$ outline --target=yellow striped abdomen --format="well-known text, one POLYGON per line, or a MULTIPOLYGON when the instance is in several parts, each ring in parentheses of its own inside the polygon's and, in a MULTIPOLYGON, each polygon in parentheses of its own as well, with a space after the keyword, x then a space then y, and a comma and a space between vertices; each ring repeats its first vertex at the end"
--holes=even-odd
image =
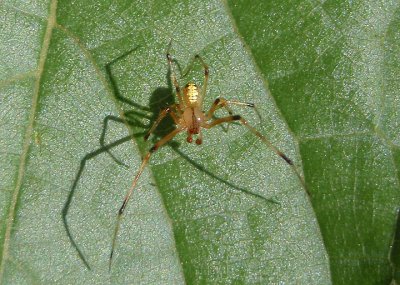
POLYGON ((184 99, 187 106, 194 106, 199 105, 200 101, 201 97, 200 99, 199 89, 197 85, 193 83, 188 83, 185 87, 183 91, 184 91, 184 99))

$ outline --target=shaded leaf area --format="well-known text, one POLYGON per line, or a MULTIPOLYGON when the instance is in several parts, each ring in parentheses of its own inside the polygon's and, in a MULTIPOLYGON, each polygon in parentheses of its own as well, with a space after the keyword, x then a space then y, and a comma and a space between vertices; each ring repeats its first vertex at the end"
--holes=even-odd
POLYGON ((273 2, 257 1, 229 1, 229 6, 239 30, 264 78, 269 84, 271 92, 278 106, 298 140, 303 163, 306 183, 311 194, 311 201, 319 222, 330 262, 333 284, 389 284, 398 265, 392 259, 392 266, 388 257, 396 223, 396 212, 400 205, 399 165, 398 152, 399 143, 400 103, 398 94, 400 63, 399 54, 400 44, 399 23, 400 17, 398 1, 388 1, 384 3, 329 1, 323 3, 298 1, 273 2))
MULTIPOLYGON (((164 122, 146 144, 142 138, 161 109, 174 101, 165 55, 168 44, 172 40, 172 52, 182 70, 196 53, 200 53, 212 69, 205 105, 206 110, 218 96, 254 103, 258 106, 261 120, 254 111, 234 106, 234 112, 244 117, 288 156, 293 159, 300 172, 302 163, 296 140, 287 127, 287 114, 279 112, 260 73, 236 32, 226 7, 221 2, 177 1, 162 2, 128 1, 38 1, 26 4, 3 1, 0 6, 3 12, 0 50, 1 54, 0 109, 1 122, 0 137, 2 163, 0 172, 1 238, 2 245, 0 279, 3 284, 209 284, 268 284, 273 283, 330 284, 328 261, 320 231, 304 188, 292 169, 278 156, 239 124, 214 128, 204 133, 203 146, 187 144, 185 133, 153 155, 150 165, 145 170, 125 214, 119 234, 113 266, 109 273, 108 264, 112 237, 118 209, 144 154, 151 145, 172 129, 171 120, 164 122)), ((191 79, 200 85, 203 79, 202 66, 196 65, 185 79, 178 77, 182 85, 191 79)), ((215 115, 220 117, 228 115, 222 110, 215 115)))

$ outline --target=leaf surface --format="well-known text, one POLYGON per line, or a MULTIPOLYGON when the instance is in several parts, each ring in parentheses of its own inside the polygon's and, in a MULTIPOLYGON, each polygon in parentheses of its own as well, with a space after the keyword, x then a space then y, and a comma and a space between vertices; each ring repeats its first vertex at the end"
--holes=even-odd
POLYGON ((388 258, 396 224, 396 213, 400 205, 399 164, 400 113, 399 88, 400 62, 399 1, 388 1, 384 3, 364 1, 349 2, 337 1, 312 2, 296 1, 271 2, 259 1, 228 1, 239 31, 250 50, 260 71, 269 84, 270 90, 289 127, 298 141, 304 168, 305 178, 327 251, 334 284, 389 284, 398 268, 398 249, 388 258))
MULTIPOLYGON (((211 1, 204 3, 193 1, 133 1, 37 1, 33 3, 3 1, 0 5, 0 114, 1 118, 0 137, 0 228, 1 254, 0 279, 3 284, 106 284, 211 284, 268 284, 280 282, 290 284, 388 284, 392 278, 392 266, 396 268, 395 258, 388 258, 395 227, 396 210, 399 206, 399 57, 399 14, 396 0, 379 7, 362 1, 352 4, 327 1, 322 4, 294 1, 267 3, 263 1, 211 1), (160 110, 174 101, 165 53, 172 38, 171 52, 182 70, 188 65, 195 54, 200 54, 210 67, 210 80, 204 105, 206 111, 217 96, 257 104, 261 118, 251 109, 233 105, 234 113, 244 117, 292 160, 305 178, 310 198, 292 169, 278 156, 245 128, 237 124, 204 130, 202 145, 188 144, 184 133, 153 155, 128 206, 119 235, 112 270, 108 273, 108 261, 117 212, 146 151, 171 129, 171 120, 164 122, 146 144, 143 137, 160 110), (123 165, 106 152, 109 145, 113 154, 123 165), (105 147, 100 147, 103 133, 105 147), (125 118, 122 123, 112 118, 125 118)), ((179 83, 183 85, 192 80, 202 86, 204 72, 198 63, 179 83)), ((218 110, 216 117, 227 116, 225 110, 218 110)))

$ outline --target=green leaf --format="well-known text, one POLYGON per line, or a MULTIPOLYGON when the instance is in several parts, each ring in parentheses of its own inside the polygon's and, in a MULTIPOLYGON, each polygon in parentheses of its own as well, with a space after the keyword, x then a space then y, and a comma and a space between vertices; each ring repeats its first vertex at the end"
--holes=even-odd
MULTIPOLYGON (((237 1, 233 3, 189 1, 149 2, 133 1, 38 1, 26 4, 9 0, 0 3, 0 37, 0 162, 0 230, 1 252, 0 279, 3 284, 61 283, 70 284, 94 283, 131 284, 149 283, 164 284, 232 283, 345 284, 389 283, 392 276, 388 255, 395 224, 395 208, 399 206, 399 132, 399 104, 397 99, 399 62, 398 9, 389 3, 381 10, 362 2, 346 5, 329 1, 321 4, 287 2, 272 3, 237 1), (111 272, 107 269, 112 238, 118 210, 146 151, 171 128, 171 121, 166 121, 146 144, 143 136, 161 109, 174 100, 165 54, 172 38, 171 52, 181 68, 186 67, 195 54, 200 54, 210 67, 210 80, 204 105, 207 110, 217 96, 257 104, 261 118, 251 109, 233 105, 234 112, 241 115, 295 162, 296 167, 304 176, 311 200, 291 167, 244 127, 236 124, 204 130, 202 146, 187 144, 185 134, 177 136, 172 142, 155 153, 140 179, 122 220, 111 272), (124 118, 123 124, 112 118, 124 118), (102 133, 106 146, 101 147, 102 133)), ((204 74, 199 64, 180 84, 193 80, 201 85, 204 74)), ((221 109, 217 117, 227 115, 221 109)))
POLYGON ((397 257, 388 258, 391 241, 395 232, 396 212, 400 205, 399 165, 400 121, 399 81, 400 69, 400 14, 398 1, 388 1, 384 3, 361 1, 350 2, 330 1, 315 3, 300 1, 267 2, 263 1, 229 1, 239 31, 250 50, 261 73, 268 83, 278 106, 298 141, 304 168, 305 180, 311 195, 311 201, 318 219, 329 259, 333 284, 390 284, 392 277, 391 261, 395 273, 399 266, 397 257))

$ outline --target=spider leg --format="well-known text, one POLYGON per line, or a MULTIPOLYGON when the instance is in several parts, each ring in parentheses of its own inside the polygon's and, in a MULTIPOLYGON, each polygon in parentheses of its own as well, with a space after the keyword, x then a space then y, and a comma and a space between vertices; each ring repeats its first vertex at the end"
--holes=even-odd
POLYGON ((198 61, 202 64, 204 71, 204 76, 203 83, 201 91, 201 101, 202 101, 206 94, 207 87, 208 83, 209 75, 209 68, 208 66, 201 57, 200 55, 196 54, 189 64, 183 72, 182 78, 186 76, 192 69, 195 61, 197 60, 198 61))
POLYGON ((210 120, 217 109, 224 108, 228 111, 229 115, 233 115, 233 113, 230 107, 230 105, 238 105, 243 106, 250 107, 255 109, 257 114, 259 115, 258 111, 253 103, 247 103, 234 100, 227 100, 222 97, 218 97, 211 106, 206 116, 206 120, 210 120))
POLYGON ((232 115, 234 116, 230 116, 217 119, 210 123, 207 123, 203 125, 203 127, 208 129, 220 124, 225 123, 233 122, 234 121, 238 121, 247 128, 255 135, 261 139, 267 146, 283 159, 286 160, 284 161, 293 167, 293 163, 291 159, 290 159, 282 152, 277 148, 263 135, 253 127, 252 126, 248 124, 248 122, 239 115, 232 115))
POLYGON ((209 129, 215 126, 223 123, 227 123, 235 121, 239 121, 243 125, 255 135, 261 139, 266 145, 286 162, 292 169, 295 173, 305 190, 308 196, 311 196, 307 189, 305 182, 291 159, 289 158, 281 151, 270 142, 268 138, 263 135, 253 127, 249 125, 247 121, 239 115, 233 115, 225 117, 214 120, 210 123, 203 123, 202 127, 209 129))
MULTIPOLYGON (((181 89, 177 80, 175 71, 173 65, 173 60, 171 55, 169 52, 170 47, 169 47, 166 55, 168 62, 171 74, 171 80, 174 86, 176 91, 176 95, 181 106, 184 106, 184 103, 181 91, 181 89)), ((171 46, 171 43, 170 44, 171 46)))
POLYGON ((80 164, 79 170, 75 176, 72 186, 70 189, 67 200, 64 205, 62 212, 62 218, 65 230, 70 241, 73 246, 77 252, 79 257, 83 262, 88 269, 91 270, 91 268, 83 253, 78 245, 75 240, 72 233, 67 219, 69 211, 72 201, 74 197, 83 173, 88 162, 95 158, 102 153, 107 151, 123 143, 130 141, 132 138, 131 134, 125 137, 106 145, 87 154, 81 159, 80 164))
MULTIPOLYGON (((221 108, 225 108, 228 111, 229 115, 233 115, 233 113, 230 107, 230 105, 237 105, 249 107, 253 108, 256 112, 259 118, 261 119, 261 117, 257 109, 253 103, 248 103, 242 102, 235 100, 227 100, 222 97, 218 97, 211 106, 206 116, 207 121, 213 118, 215 111, 221 108)), ((230 124, 228 124, 226 131, 230 130, 229 129, 230 124)))
POLYGON ((135 177, 134 178, 130 188, 127 192, 122 204, 118 212, 117 220, 115 228, 112 242, 112 246, 109 261, 109 270, 111 270, 112 261, 116 240, 120 226, 121 219, 125 209, 129 201, 135 187, 144 169, 148 163, 152 154, 158 149, 165 144, 175 137, 178 133, 184 130, 183 128, 177 128, 172 131, 157 142, 153 146, 147 153, 144 158, 135 177))
POLYGON ((177 116, 175 113, 177 109, 180 110, 180 105, 176 104, 174 104, 162 110, 159 114, 156 120, 146 135, 145 134, 144 140, 146 141, 151 134, 152 134, 163 119, 169 114, 172 118, 174 121, 175 125, 178 125, 178 121, 179 121, 177 116))
POLYGON ((305 182, 291 159, 289 158, 281 151, 270 142, 268 138, 263 135, 253 127, 249 125, 247 121, 239 115, 233 115, 225 117, 214 120, 210 123, 203 123, 202 127, 209 129, 215 126, 223 123, 227 123, 235 121, 239 121, 243 125, 255 135, 261 139, 266 145, 286 162, 292 169, 295 173, 305 190, 308 196, 311 196, 307 189, 305 182))

